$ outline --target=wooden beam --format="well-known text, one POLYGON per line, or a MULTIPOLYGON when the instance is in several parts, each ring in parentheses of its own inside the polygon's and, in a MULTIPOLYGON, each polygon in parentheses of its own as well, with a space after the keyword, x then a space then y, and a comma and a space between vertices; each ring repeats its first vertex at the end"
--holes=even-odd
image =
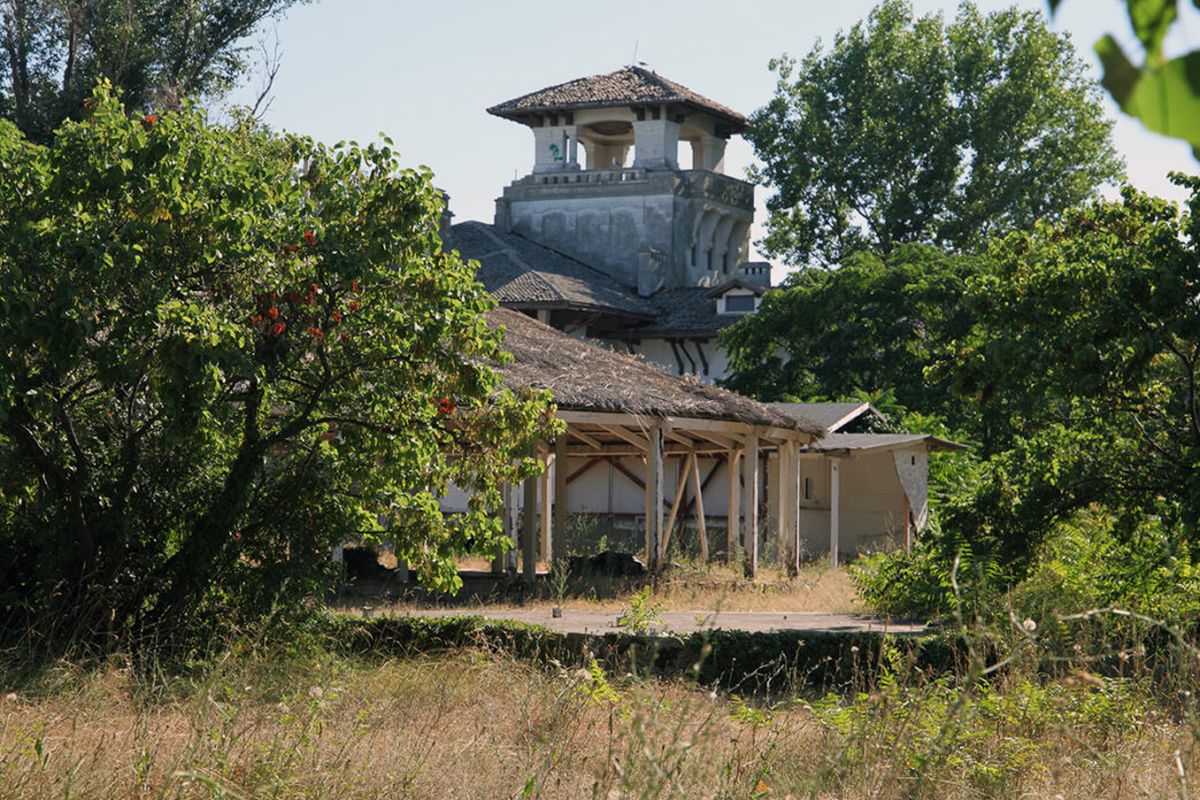
POLYGON ((745 571, 748 578, 756 578, 758 570, 759 552, 759 509, 758 505, 760 480, 759 459, 759 443, 758 432, 747 435, 743 467, 743 509, 745 533, 744 537, 746 553, 745 571))
POLYGON ((665 431, 665 437, 685 446, 690 449, 694 448, 696 444, 695 440, 680 433, 674 430, 665 431))
MULTIPOLYGON (((591 457, 586 459, 585 463, 569 474, 564 473, 565 477, 565 484, 568 485, 585 474, 596 465, 605 461, 603 458, 591 457)), ((565 458, 562 463, 566 465, 565 458)))
MULTIPOLYGON (((574 458, 634 457, 639 459, 644 457, 646 450, 635 448, 622 442, 615 442, 604 446, 600 449, 592 449, 579 446, 568 447, 567 456, 574 458)), ((694 449, 699 456, 710 456, 723 455, 725 450, 714 445, 700 445, 692 449, 674 442, 664 446, 664 457, 686 457, 689 452, 694 449)))
POLYGON ((567 435, 571 436, 588 445, 594 449, 600 449, 604 446, 600 441, 584 433, 573 427, 568 427, 567 435))
POLYGON ((617 459, 612 458, 603 459, 609 462, 618 473, 625 477, 641 490, 645 491, 646 487, 646 483, 617 459))
POLYGON ((727 455, 728 470, 727 481, 727 562, 731 565, 735 564, 740 543, 740 498, 741 494, 740 475, 738 467, 739 451, 733 448, 727 455))
POLYGON ((622 439, 643 453, 648 452, 649 446, 646 441, 620 426, 612 425, 603 425, 603 429, 622 439))
POLYGON ((670 514, 663 530, 663 534, 660 545, 659 556, 660 560, 665 562, 670 538, 686 489, 688 476, 695 460, 695 456, 693 452, 678 473, 676 492, 671 505, 670 514))
POLYGON ((735 449, 738 445, 737 440, 729 436, 714 432, 705 430, 698 430, 694 432, 700 437, 714 443, 724 450, 735 449))
POLYGON ((662 495, 663 477, 663 425, 655 420, 647 431, 649 446, 646 463, 646 487, 648 514, 646 530, 646 548, 650 561, 649 565, 652 572, 660 571, 661 563, 658 557, 660 543, 663 537, 664 499, 662 495))
MULTIPOLYGON (((701 482, 697 460, 694 451, 689 461, 691 466, 691 477, 695 492, 696 521, 698 525, 700 541, 700 555, 703 563, 709 563, 709 549, 703 501, 704 484, 701 482)), ((709 478, 715 471, 715 466, 713 472, 709 472, 709 478)))

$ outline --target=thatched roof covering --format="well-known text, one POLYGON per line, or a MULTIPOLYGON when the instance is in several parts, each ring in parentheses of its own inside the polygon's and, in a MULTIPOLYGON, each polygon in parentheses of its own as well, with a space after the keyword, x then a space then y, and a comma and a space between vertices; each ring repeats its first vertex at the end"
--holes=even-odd
POLYGON ((817 437, 823 434, 823 427, 809 420, 787 415, 754 400, 724 389, 703 384, 689 376, 672 375, 657 365, 567 335, 518 312, 498 307, 487 314, 489 323, 505 329, 505 347, 515 359, 498 369, 506 385, 551 389, 558 407, 566 410, 626 413, 636 415, 722 420, 801 431, 817 437))
POLYGON ((535 91, 493 106, 487 109, 490 114, 520 121, 529 114, 547 111, 561 111, 619 106, 657 104, 677 105, 709 113, 730 123, 735 133, 740 132, 746 126, 746 117, 650 70, 635 66, 628 66, 613 72, 581 78, 535 91))

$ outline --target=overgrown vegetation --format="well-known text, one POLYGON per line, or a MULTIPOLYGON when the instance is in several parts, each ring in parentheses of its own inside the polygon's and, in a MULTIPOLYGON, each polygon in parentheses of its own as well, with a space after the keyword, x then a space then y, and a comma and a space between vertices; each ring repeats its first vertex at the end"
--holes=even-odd
POLYGON ((31 144, 9 123, 0 121, 0 608, 1 637, 56 652, 71 643, 101 648, 211 636, 211 627, 296 619, 332 584, 331 548, 348 532, 387 537, 428 584, 453 590, 459 554, 495 555, 505 547, 497 514, 500 482, 537 470, 525 443, 554 428, 545 395, 514 396, 488 365, 504 358, 500 335, 481 315, 493 305, 468 266, 439 246, 438 223, 443 202, 427 172, 402 169, 390 144, 324 146, 302 137, 274 135, 246 119, 227 127, 209 124, 198 108, 132 118, 107 86, 99 87, 87 120, 63 125, 48 147, 31 144), (452 483, 473 490, 470 512, 443 517, 436 499, 452 483))

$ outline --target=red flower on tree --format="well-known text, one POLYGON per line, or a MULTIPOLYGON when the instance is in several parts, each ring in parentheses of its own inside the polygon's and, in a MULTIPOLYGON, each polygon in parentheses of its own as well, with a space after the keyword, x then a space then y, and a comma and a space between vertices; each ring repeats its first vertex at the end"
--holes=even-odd
POLYGON ((351 284, 351 291, 357 293, 359 290, 359 284, 357 279, 352 279, 351 284))
POLYGON ((271 329, 271 334, 276 337, 280 336, 286 329, 286 324, 281 322, 277 322, 271 329))
POLYGON ((273 320, 277 320, 279 316, 279 312, 277 307, 271 306, 266 312, 268 317, 273 320))
POLYGON ((438 403, 438 413, 443 416, 448 416, 454 414, 456 410, 456 406, 449 397, 442 397, 438 403))
POLYGON ((331 315, 333 322, 338 323, 342 322, 343 317, 342 312, 334 310, 331 315))
POLYGON ((317 239, 315 233, 310 229, 306 229, 304 232, 303 237, 306 244, 311 247, 317 245, 317 239))
POLYGON ((351 312, 356 311, 360 308, 358 300, 351 300, 348 305, 351 312))
POLYGON ((142 127, 146 130, 149 130, 156 126, 158 122, 158 117, 154 114, 148 113, 143 116, 141 120, 142 127))
POLYGON ((348 342, 350 338, 348 334, 343 332, 340 336, 340 338, 341 342, 346 343, 348 342))
POLYGON ((325 334, 321 329, 314 326, 310 326, 305 331, 318 342, 323 341, 325 334))

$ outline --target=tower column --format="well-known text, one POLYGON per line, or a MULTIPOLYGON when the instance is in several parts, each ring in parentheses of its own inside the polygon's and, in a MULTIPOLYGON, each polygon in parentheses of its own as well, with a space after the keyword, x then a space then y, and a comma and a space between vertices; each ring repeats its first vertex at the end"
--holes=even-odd
POLYGON ((678 169, 678 146, 680 125, 667 119, 666 113, 651 114, 646 112, 645 119, 633 122, 635 145, 635 156, 633 167, 678 169))

